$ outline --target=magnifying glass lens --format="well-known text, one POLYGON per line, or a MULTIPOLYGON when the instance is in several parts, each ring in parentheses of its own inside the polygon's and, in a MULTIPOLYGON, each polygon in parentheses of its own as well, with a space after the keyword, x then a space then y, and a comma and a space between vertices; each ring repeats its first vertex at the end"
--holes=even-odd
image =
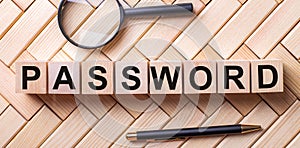
POLYGON ((121 22, 123 18, 122 10, 123 10, 117 2, 112 0, 98 0, 99 2, 94 0, 91 2, 84 0, 67 0, 62 7, 60 25, 62 31, 65 37, 73 44, 79 47, 92 49, 100 47, 106 44, 113 39, 116 34, 118 33, 121 22))

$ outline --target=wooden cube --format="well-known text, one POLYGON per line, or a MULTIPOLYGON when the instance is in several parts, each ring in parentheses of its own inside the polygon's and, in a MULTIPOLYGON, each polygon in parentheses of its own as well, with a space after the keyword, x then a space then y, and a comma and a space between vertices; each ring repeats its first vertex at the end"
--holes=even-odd
POLYGON ((142 61, 140 62, 116 62, 115 67, 115 93, 118 94, 147 94, 148 92, 148 62, 146 61, 142 61))
POLYGON ((150 64, 150 75, 149 79, 150 85, 149 83, 150 94, 182 94, 182 88, 183 90, 182 83, 182 71, 183 71, 182 67, 182 63, 179 61, 151 61, 150 64))
POLYGON ((80 65, 82 65, 81 72, 81 84, 82 94, 113 94, 113 89, 114 91, 113 85, 113 81, 114 67, 113 62, 107 61, 87 61, 89 62, 84 62, 80 65))
POLYGON ((218 93, 250 93, 250 62, 248 61, 220 61, 217 63, 218 75, 218 93))
POLYGON ((48 65, 48 88, 49 94, 79 94, 80 92, 80 66, 79 62, 49 62, 48 65))
POLYGON ((183 66, 184 72, 184 93, 186 94, 190 94, 209 93, 216 93, 217 87, 216 80, 216 75, 217 67, 216 62, 212 61, 187 61, 183 63, 185 65, 183 66))
POLYGON ((283 92, 283 87, 284 89, 283 82, 283 65, 281 61, 279 60, 260 60, 256 61, 251 61, 251 65, 252 83, 252 93, 257 93, 276 92, 283 92))
POLYGON ((28 61, 24 62, 17 62, 16 65, 16 92, 18 93, 37 94, 46 94, 47 92, 47 63, 45 62, 28 61))

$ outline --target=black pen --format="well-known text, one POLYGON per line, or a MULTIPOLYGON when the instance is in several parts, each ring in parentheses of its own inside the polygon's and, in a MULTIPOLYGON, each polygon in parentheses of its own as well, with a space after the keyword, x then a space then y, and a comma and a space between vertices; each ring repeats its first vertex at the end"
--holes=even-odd
POLYGON ((235 134, 241 134, 248 133, 261 130, 262 129, 260 125, 246 125, 238 124, 236 125, 228 125, 216 126, 204 127, 192 128, 174 129, 158 130, 144 131, 140 131, 133 133, 128 133, 126 136, 127 139, 131 141, 146 141, 165 140, 174 140, 185 139, 189 137, 194 137, 203 136, 214 135, 235 134))

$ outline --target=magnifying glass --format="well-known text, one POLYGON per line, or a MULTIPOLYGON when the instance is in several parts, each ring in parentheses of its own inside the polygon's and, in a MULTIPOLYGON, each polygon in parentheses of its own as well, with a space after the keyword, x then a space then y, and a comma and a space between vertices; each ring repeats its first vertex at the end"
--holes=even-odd
POLYGON ((185 3, 173 5, 155 6, 150 7, 132 8, 124 9, 119 0, 61 0, 58 10, 58 21, 59 27, 62 33, 67 40, 74 45, 81 48, 88 49, 94 49, 99 48, 104 46, 114 39, 117 35, 120 30, 123 23, 125 17, 133 17, 156 16, 166 16, 184 14, 189 14, 193 11, 193 7, 192 3, 185 3))

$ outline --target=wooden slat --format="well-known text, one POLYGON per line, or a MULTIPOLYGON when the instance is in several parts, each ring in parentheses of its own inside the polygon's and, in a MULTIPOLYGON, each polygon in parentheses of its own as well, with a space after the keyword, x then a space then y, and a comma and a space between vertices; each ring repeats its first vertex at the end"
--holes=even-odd
POLYGON ((98 146, 96 147, 108 147, 112 144, 113 144, 115 140, 119 137, 134 120, 134 118, 123 108, 119 105, 118 104, 112 108, 97 124, 82 140, 77 146, 78 147, 92 147, 96 145, 98 146))
POLYGON ((272 51, 267 57, 267 59, 278 59, 282 60, 284 67, 284 82, 293 93, 299 98, 300 96, 300 84, 299 86, 300 76, 296 74, 299 74, 300 72, 300 63, 295 59, 294 58, 280 43, 276 48, 272 50, 272 51))
POLYGON ((230 58, 230 60, 258 60, 258 57, 253 53, 251 49, 249 49, 244 43, 230 58))
POLYGON ((54 131, 61 121, 54 113, 45 106, 33 117, 33 119, 29 121, 26 125, 17 135, 8 145, 8 147, 37 147, 42 144, 43 141, 54 131))
POLYGON ((129 132, 135 132, 139 130, 150 130, 159 129, 166 123, 169 118, 157 105, 153 104, 136 120, 135 121, 124 133, 120 136, 118 140, 116 140, 112 146, 113 147, 142 147, 146 145, 146 142, 131 142, 126 139, 126 134, 129 132))
POLYGON ((201 109, 201 111, 207 115, 207 116, 211 116, 223 103, 225 100, 225 99, 222 95, 216 94, 202 94, 200 95, 187 95, 188 98, 201 109))
POLYGON ((151 97, 167 114, 172 117, 182 109, 189 101, 189 99, 184 95, 151 95, 151 97))
POLYGON ((4 99, 2 95, 0 95, 0 116, 4 110, 8 107, 9 103, 4 99))
POLYGON ((249 147, 266 131, 272 124, 277 118, 278 116, 267 104, 262 101, 262 102, 257 105, 240 123, 243 124, 248 124, 261 125, 264 130, 262 130, 257 132, 241 135, 230 135, 228 136, 224 139, 222 141, 218 146, 219 147, 249 147))
MULTIPOLYGON (((116 6, 116 2, 112 1, 103 1, 103 3, 101 3, 101 7, 98 7, 82 25, 78 30, 72 37, 73 40, 79 44, 87 44, 77 42, 81 40, 85 42, 90 40, 94 40, 93 39, 88 37, 92 37, 90 34, 83 39, 85 40, 82 40, 83 34, 87 31, 95 30, 94 31, 95 33, 102 34, 107 34, 114 33, 115 29, 110 26, 115 26, 120 24, 119 19, 113 18, 118 16, 116 15, 112 15, 119 11, 113 11, 117 5, 116 6), (106 22, 105 25, 99 22, 106 22), (107 16, 108 17, 103 17, 103 16, 107 16), (94 28, 97 27, 97 29, 94 28)), ((81 48, 75 46, 69 42, 67 42, 63 47, 62 49, 74 60, 78 61, 82 61, 88 57, 93 51, 94 50, 90 50, 81 48)), ((96 46, 93 44, 97 44, 99 43, 94 43, 95 41, 91 42, 92 43, 88 46, 96 46)), ((126 3, 125 5, 121 5, 125 8, 127 8, 126 3)), ((99 38, 106 38, 103 36, 99 36, 99 38)), ((100 50, 103 48, 99 48, 95 50, 100 50)), ((73 17, 76 17, 75 13, 73 17)), ((82 13, 81 11, 77 13, 82 13)))
POLYGON ((98 61, 96 60, 103 61, 110 61, 110 60, 106 55, 101 52, 101 50, 96 50, 84 61, 96 61, 94 60, 98 61))
POLYGON ((200 0, 206 5, 212 0, 200 0))
MULTIPOLYGON (((176 129, 185 127, 188 128, 196 127, 200 125, 206 118, 206 117, 194 104, 190 103, 188 103, 175 117, 171 119, 168 123, 163 129, 176 129)), ((173 141, 158 143, 150 143, 145 147, 153 147, 157 146, 162 147, 178 147, 185 141, 180 140, 178 141, 173 141)))
POLYGON ((165 3, 168 4, 172 4, 175 0, 161 0, 165 3))
POLYGON ((12 63, 18 56, 30 43, 38 34, 43 28, 53 17, 56 12, 56 10, 54 6, 46 0, 38 0, 28 9, 16 23, 7 33, 0 41, 0 45, 3 49, 1 53, 0 54, 0 59, 7 65, 11 65, 12 63), (31 17, 34 16, 36 17, 31 17))
POLYGON ((299 117, 300 111, 300 102, 298 101, 297 101, 274 123, 268 130, 254 145, 254 147, 263 147, 261 146, 267 147, 271 147, 275 145, 277 146, 275 147, 283 147, 288 144, 291 138, 292 138, 298 134, 300 127, 300 115, 299 117))
POLYGON ((4 0, 0 5, 0 15, 1 13, 0 22, 0 40, 8 30, 14 23, 17 19, 22 13, 21 13, 22 11, 10 0, 4 0))
POLYGON ((282 43, 289 51, 293 53, 294 56, 296 56, 296 58, 300 58, 300 23, 297 23, 299 24, 295 27, 294 28, 285 38, 282 42, 282 43))
MULTIPOLYGON (((49 24, 41 33, 32 43, 28 48, 28 50, 36 59, 41 60, 49 60, 58 50, 62 48, 62 47, 67 41, 63 35, 62 34, 58 26, 57 18, 54 18, 49 24)), ((64 17, 68 19, 69 20, 64 20, 64 24, 68 24, 66 30, 67 28, 68 32, 72 32, 76 29, 83 19, 87 17, 87 15, 91 13, 93 9, 92 8, 91 6, 87 5, 78 5, 77 3, 77 5, 66 7, 70 9, 64 11, 64 17)))
POLYGON ((80 105, 55 131, 41 146, 42 147, 71 147, 77 144, 82 137, 84 135, 89 131, 96 122, 97 120, 84 106, 80 105))
POLYGON ((63 120, 65 120, 73 110, 77 107, 78 101, 76 102, 74 95, 39 95, 39 96, 52 110, 54 112, 63 120))
POLYGON ((14 72, 16 72, 15 65, 16 62, 31 61, 36 61, 36 60, 26 49, 15 61, 10 67, 10 69, 14 72))
POLYGON ((219 52, 221 56, 225 58, 229 58, 232 54, 251 34, 256 28, 272 10, 277 4, 274 0, 263 0, 265 1, 257 0, 249 0, 233 17, 220 31, 213 39, 210 43, 210 45, 219 52))
POLYGON ((208 45, 204 47, 203 50, 194 57, 193 60, 208 60, 206 61, 214 60, 212 61, 217 60, 222 60, 222 57, 210 46, 208 45))
POLYGON ((258 104, 261 100, 260 96, 257 94, 229 94, 225 96, 228 100, 230 102, 236 107, 241 114, 245 116, 246 115, 258 104))
POLYGON ((34 115, 43 104, 41 100, 35 95, 28 95, 19 93, 15 93, 15 74, 1 62, 0 63, 1 78, 0 81, 0 93, 4 96, 2 97, 6 98, 9 103, 13 106, 28 120, 34 115))
POLYGON ((136 62, 145 61, 147 60, 145 56, 139 51, 135 48, 131 49, 120 61, 127 62, 136 62))
POLYGON ((153 100, 147 95, 114 95, 114 97, 118 103, 124 107, 134 118, 138 118, 141 114, 145 112, 145 111, 153 102, 153 100))
POLYGON ((24 11, 35 1, 33 0, 12 0, 24 11))
POLYGON ((62 62, 71 61, 69 62, 74 61, 62 50, 61 50, 57 53, 56 54, 54 57, 52 57, 51 61, 55 62, 53 61, 58 62, 62 62))
POLYGON ((272 107, 272 109, 275 111, 280 115, 284 113, 297 99, 297 98, 286 86, 283 93, 264 93, 259 95, 272 107))
POLYGON ((288 148, 297 148, 300 144, 300 133, 298 133, 298 135, 291 141, 292 142, 288 144, 287 147, 288 148))
POLYGON ((51 3, 57 7, 58 7, 61 1, 59 0, 49 0, 51 3))
MULTIPOLYGON (((207 121, 206 120, 202 126, 207 126, 227 124, 234 124, 238 122, 242 117, 242 115, 235 110, 228 102, 226 102, 210 117, 209 117, 207 121)), ((185 142, 182 146, 185 147, 212 147, 219 143, 223 138, 225 136, 214 136, 210 137, 206 137, 192 138, 185 142)))
POLYGON ((137 4, 140 0, 125 0, 126 4, 127 3, 132 7, 137 4))
POLYGON ((295 24, 299 21, 300 11, 299 6, 300 8, 300 1, 298 0, 286 0, 281 3, 281 4, 270 16, 255 32, 246 42, 247 45, 260 57, 264 57, 271 49, 275 47, 278 42, 282 39, 295 24))
POLYGON ((185 57, 188 59, 192 59, 209 41, 225 23, 237 10, 241 5, 237 0, 230 0, 226 1, 222 0, 215 0, 209 3, 209 4, 199 15, 187 28, 179 37, 175 40, 174 45, 179 52, 185 57))
POLYGON ((112 96, 106 95, 75 95, 76 99, 88 109, 99 119, 107 112, 116 104, 116 102, 112 96))
POLYGON ((0 145, 2 146, 6 145, 9 141, 9 140, 13 138, 13 137, 23 126, 26 122, 26 121, 13 107, 9 106, 0 117, 0 131, 1 129, 0 138, 0 145))
MULTIPOLYGON (((194 8, 194 13, 195 14, 191 13, 187 16, 183 17, 162 17, 158 19, 158 20, 146 33, 136 44, 135 47, 150 59, 157 59, 172 43, 177 37, 196 16, 204 7, 204 5, 201 1, 197 0, 196 1, 192 1, 194 6, 198 6, 194 8)), ((185 1, 183 0, 177 0, 176 3, 179 3, 185 1)))
POLYGON ((163 61, 173 60, 177 60, 184 61, 186 60, 185 57, 184 57, 172 46, 171 46, 158 58, 163 61))
POLYGON ((248 0, 239 0, 240 3, 243 4, 248 0))
MULTIPOLYGON (((156 18, 150 18, 146 20, 143 20, 135 18, 129 18, 124 22, 123 29, 121 29, 118 35, 115 39, 103 48, 102 51, 111 59, 115 61, 120 59, 132 48, 134 43, 138 41, 141 37, 149 28, 155 22, 156 18)), ((134 7, 139 7, 153 5, 158 5, 163 3, 159 0, 142 0, 134 7)))

